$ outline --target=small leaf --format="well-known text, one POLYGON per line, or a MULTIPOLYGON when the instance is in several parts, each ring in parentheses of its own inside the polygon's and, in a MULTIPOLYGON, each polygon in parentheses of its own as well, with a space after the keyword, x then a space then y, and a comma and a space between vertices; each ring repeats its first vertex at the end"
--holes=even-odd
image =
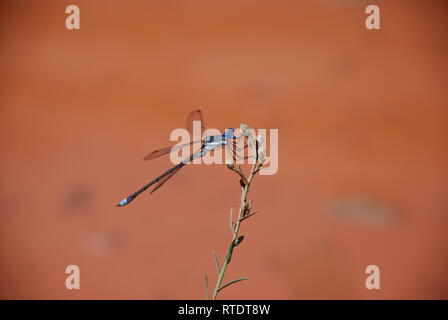
POLYGON ((205 288, 206 300, 210 300, 209 294, 209 290, 208 287, 209 287, 208 283, 208 279, 207 274, 204 274, 205 288))
POLYGON ((216 252, 213 252, 213 255, 215 262, 218 275, 220 274, 221 270, 219 261, 217 257, 216 252))
POLYGON ((244 216, 244 217, 240 219, 240 221, 244 221, 245 219, 249 218, 258 213, 260 212, 257 210, 253 212, 244 216))
POLYGON ((224 289, 225 287, 230 286, 230 285, 240 281, 247 280, 249 279, 244 277, 242 278, 240 278, 232 280, 227 283, 220 288, 219 288, 218 292, 224 289))

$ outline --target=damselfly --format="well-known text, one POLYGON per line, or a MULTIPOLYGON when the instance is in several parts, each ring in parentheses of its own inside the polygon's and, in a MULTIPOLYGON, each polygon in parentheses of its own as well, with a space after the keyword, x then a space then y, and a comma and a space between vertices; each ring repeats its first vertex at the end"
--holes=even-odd
MULTIPOLYGON (((176 173, 183 167, 195 159, 203 157, 209 151, 222 147, 226 148, 235 160, 239 157, 237 154, 237 139, 234 135, 234 130, 229 127, 222 135, 206 136, 203 139, 180 145, 156 150, 146 156, 143 160, 151 160, 178 150, 196 143, 201 143, 199 150, 195 152, 178 164, 166 171, 161 175, 150 182, 129 196, 122 200, 117 205, 117 207, 121 207, 127 205, 143 192, 147 190, 151 186, 155 185, 151 192, 152 194, 170 179, 176 173)), ((204 124, 201 110, 198 109, 193 111, 188 115, 187 122, 187 128, 190 134, 193 135, 193 125, 194 121, 199 121, 201 126, 201 132, 204 133, 204 124)))

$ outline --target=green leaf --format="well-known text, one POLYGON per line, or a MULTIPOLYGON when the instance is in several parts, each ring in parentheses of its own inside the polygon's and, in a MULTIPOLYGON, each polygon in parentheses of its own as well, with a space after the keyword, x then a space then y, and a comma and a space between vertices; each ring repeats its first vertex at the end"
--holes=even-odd
POLYGON ((244 277, 242 278, 240 278, 232 280, 227 283, 220 288, 219 289, 218 291, 220 291, 224 289, 225 287, 230 286, 230 285, 240 281, 247 280, 249 279, 244 277))
POLYGON ((206 299, 206 300, 210 300, 209 294, 209 290, 208 279, 207 274, 204 274, 205 289, 206 299))
POLYGON ((216 252, 213 252, 213 255, 215 262, 218 275, 220 274, 221 270, 219 261, 217 257, 216 252))

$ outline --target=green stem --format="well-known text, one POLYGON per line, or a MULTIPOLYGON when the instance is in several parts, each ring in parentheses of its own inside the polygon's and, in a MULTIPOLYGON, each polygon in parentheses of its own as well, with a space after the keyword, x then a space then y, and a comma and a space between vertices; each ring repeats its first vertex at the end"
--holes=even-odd
MULTIPOLYGON (((228 266, 232 258, 233 250, 236 245, 236 240, 238 239, 238 235, 241 223, 244 219, 243 215, 246 211, 247 205, 247 196, 251 182, 255 175, 258 171, 261 165, 257 160, 253 165, 248 179, 246 179, 245 184, 242 186, 241 203, 239 210, 238 218, 235 224, 232 240, 228 248, 226 256, 223 264, 218 276, 217 282, 212 296, 212 300, 215 300, 221 288, 222 282, 228 266)), ((232 170, 239 174, 241 176, 243 175, 240 168, 233 168, 232 170)), ((245 176, 243 180, 244 182, 245 176)))

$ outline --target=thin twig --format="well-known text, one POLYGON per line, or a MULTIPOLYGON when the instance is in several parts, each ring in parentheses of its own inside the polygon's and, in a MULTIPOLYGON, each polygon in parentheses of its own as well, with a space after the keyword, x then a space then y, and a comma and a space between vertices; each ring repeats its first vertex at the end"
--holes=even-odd
POLYGON ((241 221, 243 221, 248 218, 260 212, 257 210, 253 212, 249 214, 248 214, 241 219, 241 221))
MULTIPOLYGON (((244 174, 239 166, 237 167, 233 165, 227 165, 228 168, 238 174, 240 178, 240 182, 242 190, 241 197, 241 201, 237 221, 233 222, 231 210, 231 218, 232 240, 228 248, 226 257, 219 273, 215 289, 212 296, 212 300, 215 300, 219 291, 232 284, 244 279, 244 278, 233 280, 222 286, 222 282, 228 266, 231 260, 233 252, 233 249, 241 243, 243 237, 238 235, 242 221, 257 213, 258 211, 251 213, 250 212, 252 205, 252 201, 249 205, 247 202, 247 195, 249 191, 250 185, 254 177, 262 165, 258 160, 258 156, 256 161, 253 165, 248 178, 244 174)), ((256 152, 258 151, 258 143, 257 145, 256 152)))

